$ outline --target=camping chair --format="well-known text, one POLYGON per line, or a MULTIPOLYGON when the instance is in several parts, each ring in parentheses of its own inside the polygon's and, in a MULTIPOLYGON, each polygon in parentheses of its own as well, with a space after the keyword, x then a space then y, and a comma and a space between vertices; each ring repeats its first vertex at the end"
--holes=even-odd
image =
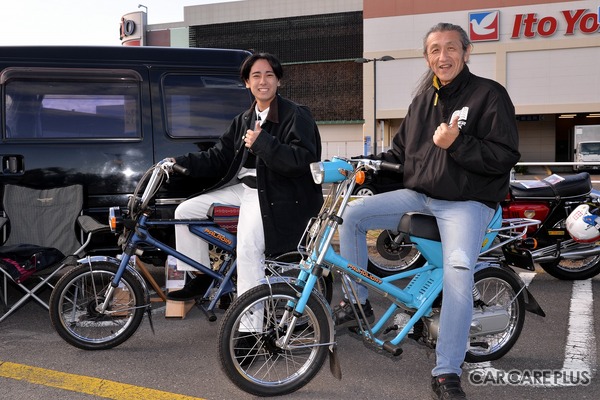
POLYGON ((39 265, 45 254, 36 253, 37 261, 27 262, 28 272, 37 265, 32 275, 15 279, 15 270, 9 271, 9 267, 14 267, 16 263, 3 257, 0 266, 0 271, 3 275, 3 291, 0 295, 4 312, 0 317, 0 323, 28 300, 33 299, 48 310, 49 304, 37 295, 45 287, 54 287, 50 281, 59 271, 68 266, 76 265, 78 259, 85 255, 85 249, 91 241, 92 234, 104 230, 108 230, 108 226, 99 223, 89 216, 81 215, 83 203, 83 189, 81 185, 74 185, 65 187, 45 189, 38 189, 6 184, 4 188, 3 203, 4 217, 0 217, 0 227, 8 236, 0 251, 6 253, 7 249, 20 248, 24 244, 42 246, 52 248, 53 252, 60 251, 58 261, 48 265, 39 265), (8 306, 7 289, 9 284, 16 287, 22 294, 15 304, 8 306), (75 223, 79 225, 81 236, 81 246, 75 223), (13 265, 6 265, 9 260, 13 265))

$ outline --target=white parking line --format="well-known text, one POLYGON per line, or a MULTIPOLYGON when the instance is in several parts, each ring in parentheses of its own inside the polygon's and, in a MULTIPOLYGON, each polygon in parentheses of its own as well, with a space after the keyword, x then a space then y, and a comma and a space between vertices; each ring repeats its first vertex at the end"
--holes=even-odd
POLYGON ((588 279, 583 281, 574 281, 569 316, 569 323, 567 343, 565 351, 565 360, 563 366, 563 370, 574 371, 592 371, 596 363, 596 343, 594 329, 592 280, 588 279))

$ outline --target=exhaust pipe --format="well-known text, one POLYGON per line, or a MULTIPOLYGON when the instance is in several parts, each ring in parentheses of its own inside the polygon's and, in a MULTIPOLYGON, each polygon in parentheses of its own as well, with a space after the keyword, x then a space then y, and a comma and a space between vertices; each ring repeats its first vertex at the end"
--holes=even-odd
POLYGON ((600 255, 600 246, 586 244, 572 243, 565 246, 561 244, 561 251, 557 251, 555 246, 551 246, 537 250, 532 252, 532 256, 535 262, 547 262, 554 261, 558 259, 570 259, 574 260, 581 259, 593 256, 600 255), (584 248, 578 248, 576 247, 586 247, 584 248))

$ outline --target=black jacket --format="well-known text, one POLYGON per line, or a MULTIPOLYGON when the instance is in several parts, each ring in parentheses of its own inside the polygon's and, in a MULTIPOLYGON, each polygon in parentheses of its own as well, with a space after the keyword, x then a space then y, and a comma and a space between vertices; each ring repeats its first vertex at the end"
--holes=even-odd
MULTIPOLYGON (((262 131, 250 149, 256 155, 257 187, 264 228, 266 251, 267 256, 275 255, 295 249, 309 219, 317 215, 323 201, 322 187, 313 182, 309 167, 310 163, 320 161, 321 155, 321 143, 319 131, 308 108, 278 96, 270 104, 269 113, 262 127, 262 131)), ((255 104, 251 108, 235 118, 230 126, 214 146, 206 151, 187 154, 176 158, 176 162, 189 169, 192 176, 202 178, 218 178, 218 183, 203 192, 238 183, 237 175, 248 154, 242 138, 248 129, 254 128, 255 116, 255 104)))
POLYGON ((404 186, 438 199, 451 200, 475 200, 494 208, 507 194, 511 169, 521 157, 518 148, 518 135, 514 107, 505 88, 495 81, 473 75, 466 65, 456 78, 449 84, 438 89, 434 86, 414 98, 406 116, 393 140, 392 148, 386 153, 382 153, 379 158, 394 162, 401 162, 404 166, 404 186), (450 123, 454 112, 462 112, 459 120, 460 134, 453 144, 446 150, 436 147, 432 138, 437 126, 443 122, 450 123))

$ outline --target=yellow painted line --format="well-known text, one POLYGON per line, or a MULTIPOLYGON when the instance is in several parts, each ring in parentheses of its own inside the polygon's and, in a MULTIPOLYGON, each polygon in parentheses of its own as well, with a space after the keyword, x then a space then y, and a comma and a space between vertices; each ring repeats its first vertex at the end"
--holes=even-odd
POLYGON ((82 393, 93 395, 109 399, 122 400, 145 400, 149 399, 158 400, 204 400, 200 398, 183 395, 142 387, 96 378, 50 370, 26 365, 0 361, 0 377, 9 378, 46 386, 82 393))

